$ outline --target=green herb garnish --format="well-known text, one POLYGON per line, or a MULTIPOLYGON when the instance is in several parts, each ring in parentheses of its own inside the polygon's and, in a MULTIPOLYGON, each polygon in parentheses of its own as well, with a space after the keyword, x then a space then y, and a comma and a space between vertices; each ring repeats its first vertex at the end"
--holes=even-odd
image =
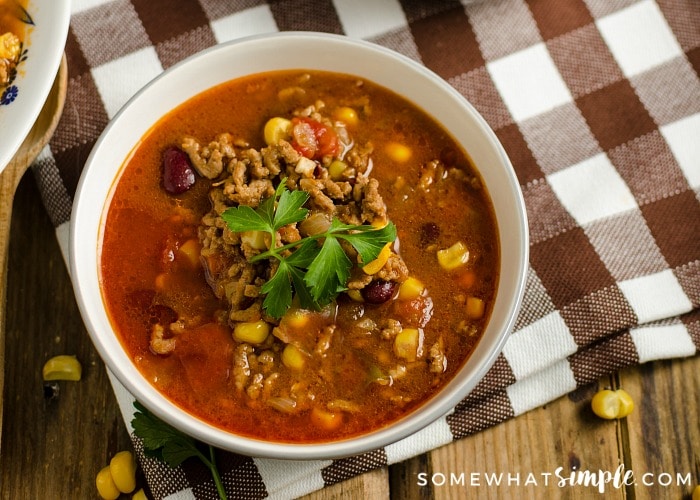
MULTIPOLYGON (((390 222, 380 230, 370 225, 350 225, 342 223, 339 219, 333 218, 328 229, 324 232, 309 236, 283 246, 272 248, 251 258, 251 263, 267 259, 276 259, 279 263, 277 271, 263 286, 261 291, 265 296, 263 307, 271 317, 280 318, 291 305, 294 292, 303 308, 318 309, 334 300, 340 292, 344 291, 353 265, 340 244, 341 239, 350 243, 361 256, 362 262, 368 263, 375 259, 385 244, 396 240, 396 227, 390 222)), ((257 209, 243 205, 229 208, 221 215, 230 230, 236 232, 263 231, 269 234, 272 242, 276 241, 275 233, 284 226, 304 220, 309 210, 303 207, 310 195, 302 190, 289 191, 283 179, 274 196, 263 200, 257 209)))
POLYGON ((134 406, 137 410, 131 423, 136 436, 142 439, 145 453, 149 456, 155 457, 174 468, 178 467, 185 460, 192 457, 199 458, 210 471, 217 489, 220 500, 227 500, 227 496, 217 467, 215 462, 214 449, 211 445, 206 445, 197 441, 172 427, 158 418, 135 400, 134 406), (205 456, 200 449, 208 447, 209 458, 205 456))

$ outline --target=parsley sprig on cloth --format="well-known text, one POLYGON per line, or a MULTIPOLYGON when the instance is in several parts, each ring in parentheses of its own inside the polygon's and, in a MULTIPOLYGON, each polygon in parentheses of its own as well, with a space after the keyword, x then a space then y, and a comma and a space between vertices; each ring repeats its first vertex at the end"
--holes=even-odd
POLYGON ((159 419, 136 400, 133 405, 137 409, 131 422, 135 435, 142 439, 145 453, 159 459, 175 469, 187 459, 193 457, 198 458, 209 469, 217 489, 220 500, 228 500, 215 460, 214 449, 211 445, 204 445, 159 419), (200 449, 208 446, 208 458, 200 449))
MULTIPOLYGON (((376 258, 383 247, 396 239, 396 227, 390 222, 380 229, 369 225, 349 225, 334 217, 326 231, 308 236, 297 241, 278 247, 272 245, 270 249, 253 257, 251 263, 267 259, 275 259, 280 263, 274 275, 261 287, 265 296, 263 307, 270 316, 280 318, 291 305, 294 292, 303 308, 317 309, 331 302, 345 289, 353 265, 338 240, 345 240, 355 248, 364 263, 370 262, 376 258)), ((283 179, 274 196, 266 199, 255 209, 244 205, 228 208, 221 216, 233 232, 260 231, 268 233, 272 242, 276 242, 276 232, 286 225, 297 223, 305 219, 309 210, 303 207, 310 195, 302 190, 289 191, 283 179)))

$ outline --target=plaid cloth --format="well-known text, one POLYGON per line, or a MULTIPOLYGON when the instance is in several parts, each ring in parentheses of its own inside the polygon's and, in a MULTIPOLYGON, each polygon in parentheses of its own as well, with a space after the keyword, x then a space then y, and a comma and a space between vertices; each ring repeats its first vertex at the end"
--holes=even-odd
MULTIPOLYGON (((511 158, 523 190, 530 221, 531 257, 523 308, 513 332, 494 367, 476 389, 446 417, 406 440, 364 455, 335 461, 289 462, 219 453, 218 461, 230 498, 294 497, 381 466, 401 461, 528 411, 620 368, 649 361, 695 355, 700 347, 700 10, 697 0, 490 0, 477 2, 402 0, 75 0, 66 50, 70 75, 66 107, 57 132, 32 168, 64 249, 73 193, 88 153, 109 120, 135 91, 172 64, 213 44, 248 35, 283 30, 307 30, 331 32, 373 41, 422 62, 449 82, 475 106, 493 128, 511 158)), ((133 440, 154 498, 215 498, 215 491, 204 468, 188 461, 176 471, 143 456, 138 438, 133 440)), ((128 424, 131 419, 131 396, 114 380, 114 388, 128 424)))

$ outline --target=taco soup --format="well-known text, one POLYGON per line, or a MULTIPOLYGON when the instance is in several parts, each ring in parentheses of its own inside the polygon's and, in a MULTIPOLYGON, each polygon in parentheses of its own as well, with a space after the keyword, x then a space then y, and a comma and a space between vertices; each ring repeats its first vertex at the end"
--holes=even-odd
POLYGON ((500 254, 496 223, 488 193, 467 153, 428 114, 391 91, 353 76, 327 72, 286 70, 248 76, 212 88, 182 104, 157 122, 127 158, 106 207, 100 262, 102 295, 112 324, 129 356, 152 385, 177 405, 212 425, 242 435, 280 442, 327 442, 369 432, 390 424, 426 402, 457 373, 479 341, 488 321, 499 278, 500 254))

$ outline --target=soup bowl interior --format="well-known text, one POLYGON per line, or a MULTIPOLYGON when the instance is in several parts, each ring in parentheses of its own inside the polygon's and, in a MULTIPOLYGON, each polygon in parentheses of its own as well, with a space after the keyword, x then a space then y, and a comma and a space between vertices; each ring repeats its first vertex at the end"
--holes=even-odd
POLYGON ((86 164, 76 194, 71 225, 70 266, 79 306, 91 338, 108 368, 133 396, 167 423, 198 439, 221 448, 248 455, 286 459, 315 459, 343 457, 379 448, 414 433, 446 413, 471 391, 491 366, 500 352, 515 319, 523 292, 528 256, 527 222, 521 193, 511 165, 496 137, 483 119, 465 99, 448 84, 416 62, 376 45, 335 35, 290 32, 249 38, 211 48, 169 69, 135 95, 110 123, 96 144, 86 164), (472 354, 453 380, 419 408, 391 425, 368 434, 333 442, 302 444, 279 443, 238 436, 216 428, 188 414, 170 402, 148 383, 131 361, 114 332, 103 303, 99 279, 100 240, 111 191, 125 161, 138 142, 161 117, 189 98, 220 83, 250 74, 285 69, 321 70, 356 75, 388 88, 419 106, 444 126, 470 155, 490 194, 498 224, 501 252, 501 270, 496 299, 486 331, 472 354))

